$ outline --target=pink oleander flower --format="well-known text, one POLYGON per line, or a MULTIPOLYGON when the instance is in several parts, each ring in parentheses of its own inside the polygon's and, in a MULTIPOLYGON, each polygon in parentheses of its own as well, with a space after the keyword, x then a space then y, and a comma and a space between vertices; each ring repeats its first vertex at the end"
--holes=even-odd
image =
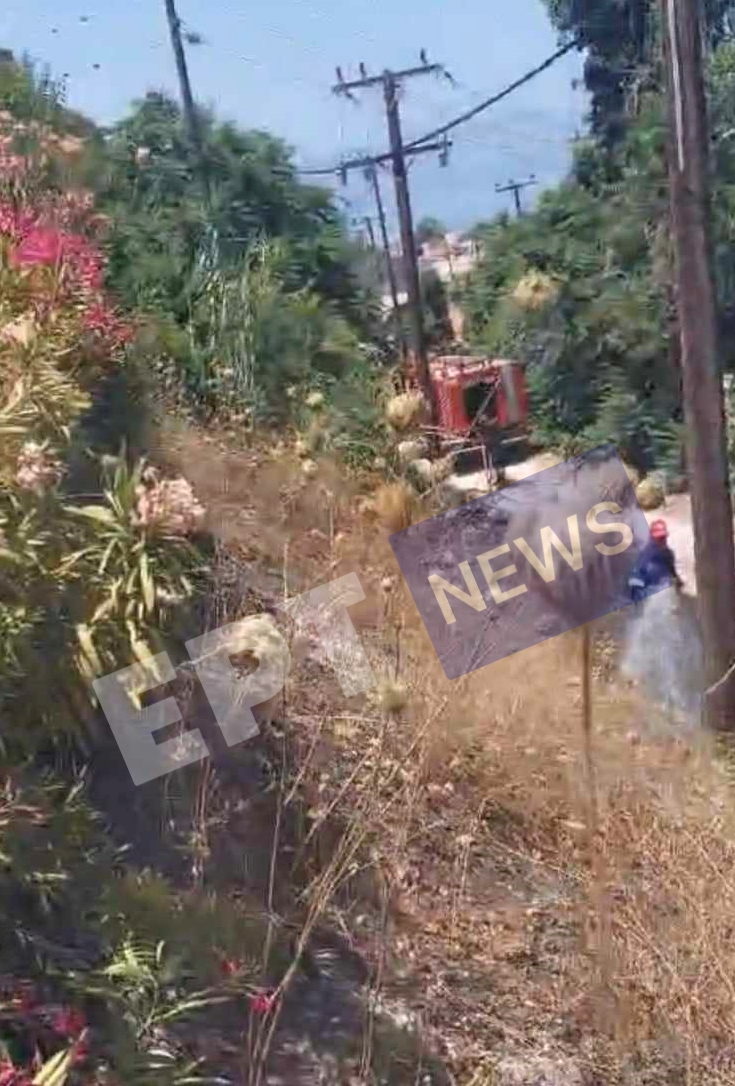
POLYGON ((242 963, 237 959, 226 957, 222 957, 220 964, 220 968, 221 974, 225 977, 229 977, 236 976, 242 968, 242 963))
POLYGON ((34 493, 39 496, 59 482, 64 473, 64 467, 44 445, 29 441, 24 444, 18 457, 15 478, 16 483, 20 488, 34 493))
POLYGON ((33 1078, 25 1069, 15 1066, 10 1060, 3 1060, 0 1064, 0 1086, 32 1086, 33 1078))
POLYGON ((61 1007, 56 1012, 53 1017, 51 1024, 54 1031, 67 1039, 75 1039, 80 1036, 86 1026, 86 1019, 77 1009, 68 1007, 61 1007))
POLYGON ((35 226, 24 235, 12 251, 11 260, 15 266, 23 266, 40 264, 47 265, 56 265, 60 263, 64 248, 64 237, 59 231, 50 228, 35 226))
POLYGON ((76 157, 84 150, 85 142, 82 138, 74 136, 68 135, 58 140, 58 147, 62 154, 68 157, 76 157))
MULTIPOLYGON (((32 208, 19 209, 7 202, 0 203, 0 232, 9 236, 14 242, 9 255, 12 266, 21 267, 40 265, 59 268, 65 285, 74 292, 88 295, 101 292, 104 280, 105 257, 97 244, 75 227, 76 222, 81 229, 90 218, 89 213, 92 209, 92 195, 85 190, 77 190, 61 197, 45 201, 32 208)), ((0 150, 0 172, 2 172, 2 154, 0 150)), ((96 229, 103 225, 98 221, 96 229)))
POLYGON ((26 172, 28 165, 27 159, 23 156, 15 153, 3 146, 0 150, 0 176, 8 180, 16 179, 22 176, 26 172))
POLYGON ((136 506, 134 518, 136 525, 149 531, 165 535, 185 536, 196 530, 200 526, 205 514, 205 509, 196 498, 188 481, 182 477, 160 480, 151 468, 146 474, 145 482, 136 488, 136 506))
POLYGON ((132 324, 124 321, 107 305, 103 301, 97 300, 84 312, 83 323, 86 329, 103 337, 111 347, 122 346, 134 336, 134 329, 132 324))
POLYGON ((38 221, 38 214, 27 209, 20 210, 9 202, 0 202, 0 232, 8 235, 14 239, 22 238, 35 227, 38 221))
POLYGON ((11 205, 3 204, 0 207, 0 233, 11 235, 15 234, 17 222, 17 217, 15 209, 11 205))
POLYGON ((276 1001, 276 997, 275 993, 261 992, 250 996, 249 1004, 252 1012, 258 1015, 264 1015, 270 1012, 276 1001))

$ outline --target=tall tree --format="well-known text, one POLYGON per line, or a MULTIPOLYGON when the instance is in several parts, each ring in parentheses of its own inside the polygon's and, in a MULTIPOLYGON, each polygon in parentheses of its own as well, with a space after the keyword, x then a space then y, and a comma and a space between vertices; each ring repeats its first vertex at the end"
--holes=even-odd
POLYGON ((111 274, 115 286, 132 302, 150 304, 178 298, 179 309, 186 306, 186 292, 194 262, 200 257, 207 217, 211 214, 221 257, 227 263, 235 263, 259 236, 282 240, 286 247, 284 274, 291 287, 307 287, 335 304, 355 322, 365 317, 365 297, 355 273, 356 247, 349 240, 345 226, 328 191, 298 182, 288 146, 268 133, 242 131, 233 124, 220 124, 210 114, 200 113, 212 191, 212 211, 204 208, 189 158, 179 105, 161 93, 149 93, 109 135, 107 173, 102 185, 102 199, 114 213, 116 225, 111 274))
MULTIPOLYGON (((639 91, 651 86, 651 82, 660 83, 660 22, 656 0, 546 0, 552 22, 565 38, 576 37, 586 53, 584 73, 585 83, 592 96, 591 120, 593 133, 600 136, 612 148, 623 136, 631 102, 635 103, 639 91)), ((718 45, 732 30, 735 8, 732 0, 702 0, 703 13, 710 46, 718 45)))

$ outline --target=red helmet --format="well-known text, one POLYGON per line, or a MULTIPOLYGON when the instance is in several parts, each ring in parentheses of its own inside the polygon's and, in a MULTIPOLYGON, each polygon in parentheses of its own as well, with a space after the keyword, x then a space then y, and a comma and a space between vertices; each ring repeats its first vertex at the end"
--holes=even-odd
POLYGON ((651 536, 652 536, 654 540, 666 540, 668 537, 668 528, 666 522, 662 519, 658 519, 653 522, 650 527, 651 536))

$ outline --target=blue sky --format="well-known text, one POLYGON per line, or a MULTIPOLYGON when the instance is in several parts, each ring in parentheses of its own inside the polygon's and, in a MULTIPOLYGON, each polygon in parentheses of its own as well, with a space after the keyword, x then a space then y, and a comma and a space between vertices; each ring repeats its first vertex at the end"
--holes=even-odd
MULTIPOLYGON (((194 95, 244 126, 271 130, 294 146, 297 163, 309 167, 329 165, 345 155, 385 150, 385 125, 380 91, 362 91, 358 106, 329 93, 337 63, 347 76, 356 76, 360 60, 372 72, 416 64, 420 47, 450 70, 459 86, 429 76, 409 81, 402 98, 403 133, 407 140, 443 122, 498 90, 552 53, 558 44, 540 0, 352 0, 178 0, 179 12, 185 24, 205 37, 206 44, 188 50, 194 95)), ((456 131, 449 166, 442 170, 432 154, 416 159, 410 174, 415 219, 434 214, 453 228, 465 228, 511 204, 508 196, 495 195, 495 183, 535 173, 542 187, 560 180, 569 164, 569 140, 582 125, 587 105, 584 91, 571 85, 581 77, 581 56, 574 52, 494 108, 456 131)), ((176 76, 168 38, 163 0, 5 0, 0 11, 0 45, 49 63, 55 75, 68 74, 68 102, 104 124, 123 116, 130 101, 152 87, 177 92, 176 76)), ((366 183, 355 173, 346 188, 335 186, 350 203, 348 214, 358 216, 373 211, 366 183)), ((386 204, 392 209, 391 179, 387 172, 382 180, 386 204)), ((538 189, 524 193, 530 202, 538 189)))

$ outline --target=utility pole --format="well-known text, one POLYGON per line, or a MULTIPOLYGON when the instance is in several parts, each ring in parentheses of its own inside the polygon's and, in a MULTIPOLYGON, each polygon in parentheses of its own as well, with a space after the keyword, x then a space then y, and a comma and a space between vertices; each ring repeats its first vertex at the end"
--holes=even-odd
MULTIPOLYGON (((388 234, 384 209, 376 165, 372 165, 366 168, 365 174, 372 187, 381 234, 382 243, 395 320, 399 322, 398 293, 395 273, 388 234)), ((401 343, 405 356, 405 344, 401 335, 401 343)))
POLYGON ((193 98, 181 33, 181 21, 177 13, 174 0, 164 0, 181 93, 184 117, 189 139, 196 161, 196 168, 199 173, 207 205, 210 206, 210 196, 209 179, 206 164, 204 145, 199 118, 193 98))
POLYGON ((523 214, 521 205, 520 192, 525 188, 536 184, 535 175, 532 174, 527 181, 517 182, 511 179, 504 187, 496 183, 495 190, 497 194, 513 191, 514 200, 517 216, 520 218, 523 214))
MULTIPOLYGON (((341 177, 342 183, 346 184, 349 171, 360 168, 372 186, 379 221, 394 314, 398 319, 399 309, 398 290, 394 263, 387 231, 385 214, 376 166, 391 160, 392 154, 371 157, 367 156, 343 161, 337 171, 341 177)), ((411 149, 412 156, 424 153, 438 151, 440 163, 444 164, 453 141, 445 139, 441 141, 429 142, 411 149)), ((402 354, 405 361, 407 349, 402 331, 398 320, 402 354)), ((423 387, 427 397, 431 391, 431 385, 428 389, 420 371, 423 387)), ((433 412, 433 399, 428 401, 433 412)))
MULTIPOLYGON (((387 69, 377 76, 369 76, 361 65, 361 79, 346 81, 337 67, 337 83, 333 88, 334 93, 353 98, 353 90, 376 87, 382 87, 390 144, 390 159, 392 164, 400 229, 404 269, 411 317, 414 359, 419 379, 429 406, 431 427, 437 429, 439 419, 435 395, 432 384, 424 331, 418 264, 407 176, 406 161, 401 130, 397 90, 403 81, 420 75, 441 74, 451 78, 442 65, 429 63, 422 50, 421 65, 395 72, 387 69)), ((446 162, 446 141, 440 146, 444 155, 442 163, 446 162)), ((411 150, 412 155, 418 150, 429 150, 428 146, 411 150)))
POLYGON ((364 220, 370 244, 370 248, 374 251, 376 248, 376 243, 372 219, 370 216, 365 216, 364 220))
POLYGON ((704 709, 706 722, 720 730, 735 729, 735 673, 732 667, 735 656, 735 551, 726 454, 724 395, 719 367, 715 295, 709 232, 708 140, 698 0, 662 0, 665 56, 668 76, 668 106, 670 135, 668 159, 672 229, 676 259, 676 294, 679 319, 683 392, 699 609, 708 686, 704 709))
POLYGON ((365 233, 361 235, 361 239, 367 238, 368 247, 374 251, 376 248, 376 244, 372 218, 371 216, 366 215, 351 218, 351 226, 360 226, 364 228, 365 233))
POLYGON ((392 164, 406 286, 413 329, 413 343, 415 363, 430 409, 430 425, 438 426, 438 412, 435 406, 424 332, 423 313, 417 255, 399 113, 396 76, 386 70, 383 79, 383 91, 391 152, 393 156, 392 164))

